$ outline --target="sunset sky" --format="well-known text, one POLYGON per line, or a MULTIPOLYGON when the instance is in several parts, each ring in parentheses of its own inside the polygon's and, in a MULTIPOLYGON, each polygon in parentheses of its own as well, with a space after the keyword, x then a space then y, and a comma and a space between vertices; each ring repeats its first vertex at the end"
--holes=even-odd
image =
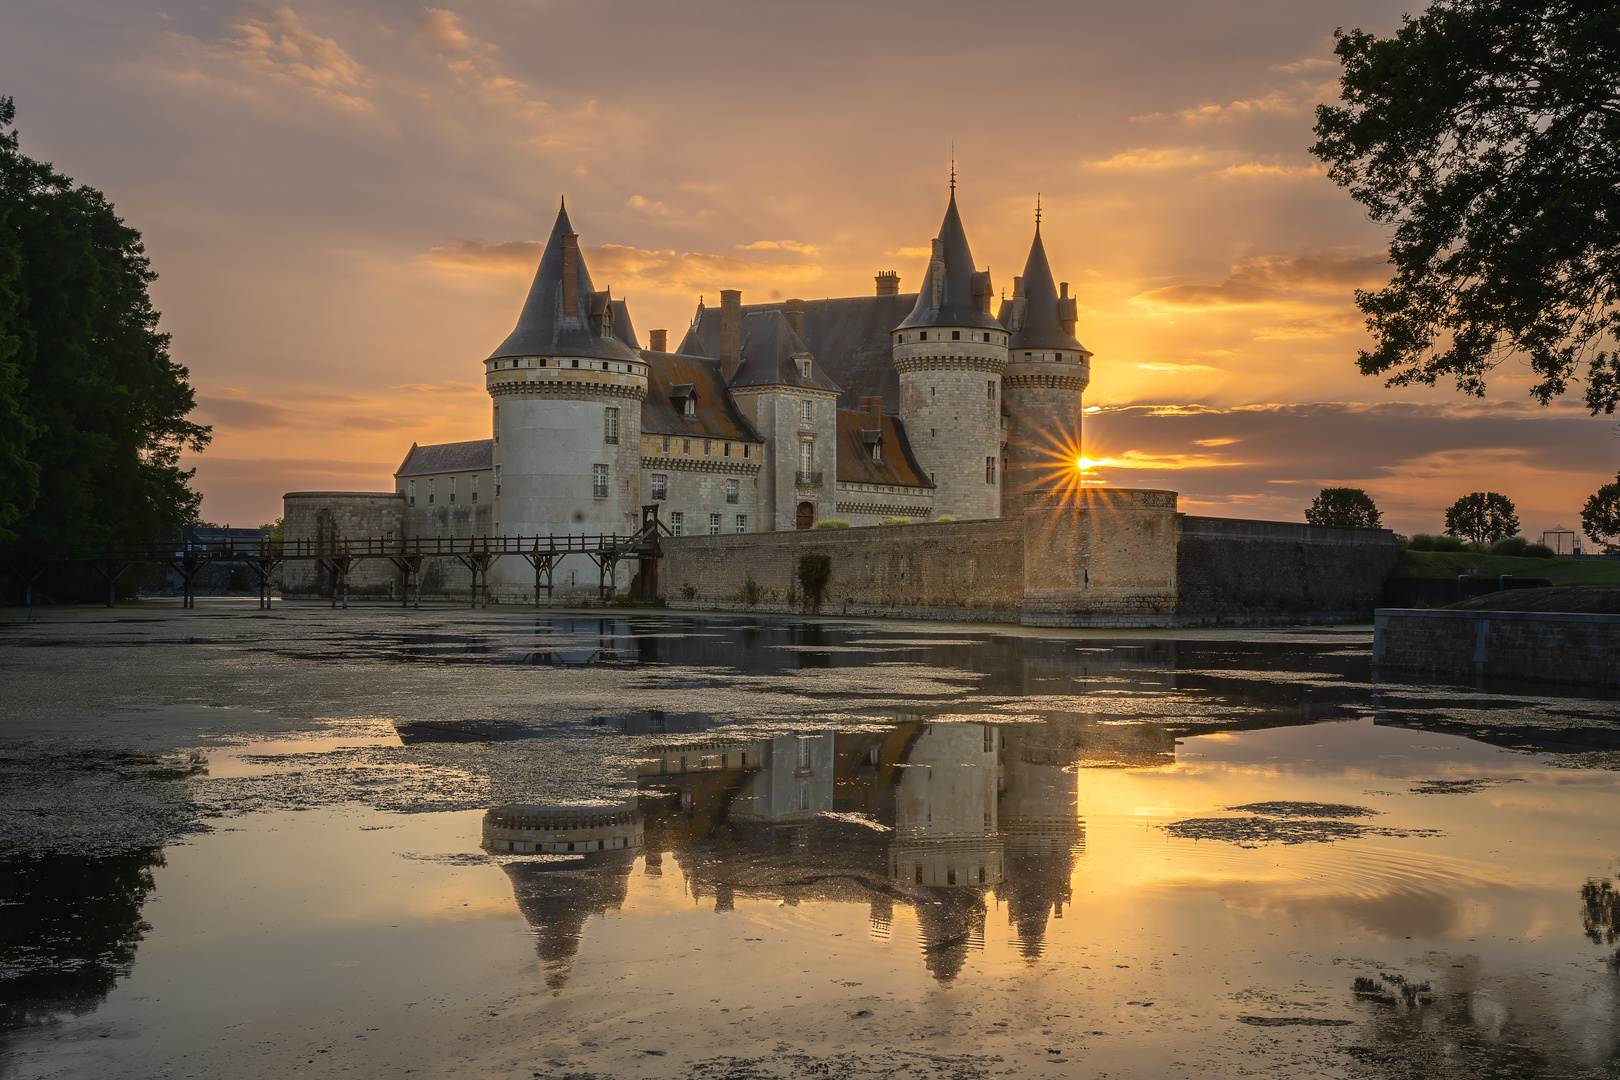
POLYGON ((1578 520, 1580 503, 1620 466, 1614 419, 1588 417, 1576 401, 1536 407, 1518 361, 1505 363, 1483 403, 1446 387, 1391 390, 1355 371, 1354 351, 1365 339, 1351 290, 1383 280, 1382 234, 1307 154, 1315 103, 1335 97, 1334 27, 1391 32, 1410 3, 1250 0, 1240 3, 667 3, 483 0, 444 7, 352 0, 272 5, 104 0, 21 0, 0 17, 0 94, 15 95, 23 150, 104 191, 144 237, 159 277, 153 293, 216 441, 195 463, 205 519, 247 526, 274 519, 289 489, 386 490, 409 444, 489 437, 480 362, 511 328, 563 193, 597 286, 627 298, 638 331, 667 326, 677 341, 700 297, 739 287, 745 300, 869 294, 875 271, 894 268, 914 291, 942 214, 953 142, 962 212, 976 258, 1008 290, 1028 251, 1038 191, 1053 269, 1080 297, 1079 337, 1094 353, 1085 449, 1108 484, 1177 489, 1187 512, 1296 520, 1322 484, 1365 486, 1400 531, 1440 531, 1443 507, 1469 490, 1502 490, 1518 503, 1526 535, 1578 520))

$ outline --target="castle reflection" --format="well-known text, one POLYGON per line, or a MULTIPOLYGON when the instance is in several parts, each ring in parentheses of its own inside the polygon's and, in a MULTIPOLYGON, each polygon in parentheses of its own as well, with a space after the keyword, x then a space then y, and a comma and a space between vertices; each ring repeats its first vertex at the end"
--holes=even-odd
POLYGON ((1005 913, 1019 951, 1030 962, 1042 956, 1050 920, 1062 918, 1086 835, 1078 814, 1078 763, 1137 765, 1174 760, 1173 738, 1151 727, 1108 732, 1078 720, 1018 724, 907 721, 885 729, 807 731, 773 738, 728 740, 708 731, 695 740, 651 745, 637 769, 640 795, 633 825, 613 815, 630 807, 605 807, 574 831, 559 830, 560 814, 580 814, 592 808, 496 807, 484 817, 484 847, 514 856, 504 864, 521 912, 533 928, 549 987, 564 986, 586 920, 623 904, 637 855, 647 876, 661 876, 667 856, 679 867, 692 897, 726 913, 741 899, 796 904, 815 901, 866 904, 873 937, 890 937, 897 907, 912 909, 921 959, 934 978, 947 985, 961 973, 972 951, 984 948, 986 919, 1005 913))

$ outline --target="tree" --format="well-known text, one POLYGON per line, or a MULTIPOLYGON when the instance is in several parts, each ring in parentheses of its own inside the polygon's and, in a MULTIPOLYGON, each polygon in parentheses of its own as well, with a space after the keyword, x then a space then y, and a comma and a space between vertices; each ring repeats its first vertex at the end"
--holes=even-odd
POLYGON ((1444 513, 1447 534, 1465 537, 1477 543, 1489 543, 1517 533, 1519 522, 1514 505, 1506 496, 1493 492, 1475 492, 1460 498, 1444 513))
POLYGON ((1588 536, 1609 548, 1620 546, 1620 475, 1617 475, 1616 482, 1604 485, 1586 501, 1581 512, 1583 530, 1588 536))
POLYGON ((1364 375, 1389 375, 1387 385, 1433 384, 1444 375, 1466 394, 1484 396, 1487 374, 1511 355, 1526 357, 1537 380, 1529 393, 1544 404, 1563 393, 1585 364, 1586 404, 1594 413, 1612 413, 1620 401, 1620 215, 1614 212, 1620 169, 1620 6, 1576 0, 1438 0, 1387 40, 1358 30, 1336 32, 1343 106, 1318 105, 1314 154, 1329 166, 1329 176, 1367 207, 1372 220, 1395 228, 1388 253, 1395 272, 1387 287, 1355 294, 1376 341, 1357 360, 1364 375))
POLYGON ((121 221, 104 195, 21 153, 12 99, 0 97, 0 523, 26 541, 90 543, 114 539, 148 539, 195 520, 201 496, 188 486, 194 472, 178 467, 182 450, 201 451, 211 439, 210 429, 185 419, 195 405, 188 369, 173 362, 147 290, 154 277, 138 232, 121 221))
POLYGON ((1312 525, 1381 528, 1381 514, 1372 498, 1363 489, 1348 487, 1324 487, 1313 500, 1311 506, 1305 510, 1305 520, 1312 525))

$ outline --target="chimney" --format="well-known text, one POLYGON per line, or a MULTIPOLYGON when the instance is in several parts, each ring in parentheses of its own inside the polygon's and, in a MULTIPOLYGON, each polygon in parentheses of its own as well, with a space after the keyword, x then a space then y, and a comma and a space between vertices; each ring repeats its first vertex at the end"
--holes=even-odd
POLYGON ((1069 297, 1068 293, 1069 283, 1065 282, 1060 282, 1060 299, 1068 299, 1069 297))
POLYGON ((871 422, 870 430, 882 431, 881 417, 882 405, 882 397, 862 396, 859 400, 860 410, 867 413, 871 422))
POLYGON ((1066 281, 1060 284, 1060 297, 1057 305, 1059 322, 1064 332, 1070 336, 1074 337, 1077 321, 1077 299, 1069 296, 1068 291, 1069 286, 1066 281))
POLYGON ((654 329, 649 331, 649 350, 655 352, 667 352, 667 329, 654 329))
POLYGON ((876 296, 898 295, 900 285, 898 272, 891 270, 877 272, 875 277, 876 287, 876 296))
POLYGON ((721 290, 719 357, 723 378, 729 383, 740 366, 741 358, 741 293, 737 290, 721 290))
POLYGON ((1025 297, 1025 287, 1024 278, 1020 276, 1015 276, 1013 280, 1013 294, 1015 298, 1020 298, 1025 297))
POLYGON ((783 310, 787 321, 794 331, 802 341, 804 333, 804 325, 805 305, 803 299, 790 299, 785 302, 783 310))
POLYGON ((578 317, 578 238, 576 234, 563 234, 562 239, 562 314, 566 317, 578 317))

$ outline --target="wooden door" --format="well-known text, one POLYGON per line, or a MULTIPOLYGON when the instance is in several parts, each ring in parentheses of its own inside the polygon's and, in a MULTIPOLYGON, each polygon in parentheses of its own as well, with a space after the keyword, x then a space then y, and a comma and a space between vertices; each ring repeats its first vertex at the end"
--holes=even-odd
POLYGON ((808 530, 815 524, 815 503, 804 501, 797 505, 796 526, 797 530, 808 530))

